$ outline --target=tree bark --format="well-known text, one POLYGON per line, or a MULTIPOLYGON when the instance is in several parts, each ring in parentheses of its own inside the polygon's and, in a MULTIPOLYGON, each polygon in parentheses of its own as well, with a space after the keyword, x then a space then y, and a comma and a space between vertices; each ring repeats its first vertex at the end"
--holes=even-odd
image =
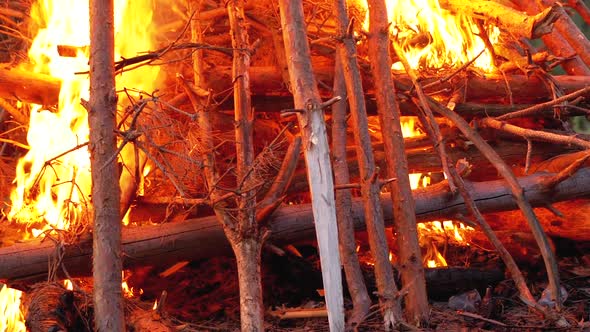
POLYGON ((89 107, 90 149, 92 180, 92 202, 94 207, 93 248, 94 305, 95 327, 98 331, 125 331, 121 283, 122 279, 121 242, 121 220, 119 211, 120 197, 117 166, 112 157, 117 154, 116 135, 116 109, 117 97, 115 88, 114 65, 114 12, 112 0, 90 0, 90 92, 89 107))
POLYGON ((344 316, 340 264, 338 248, 338 234, 335 209, 333 178, 323 110, 320 104, 321 102, 313 73, 302 5, 301 1, 289 0, 279 0, 281 22, 285 43, 286 56, 291 60, 288 62, 291 85, 293 90, 295 107, 306 111, 302 114, 298 112, 298 120, 302 135, 313 209, 319 248, 326 302, 329 313, 328 319, 331 331, 344 331, 344 316))
POLYGON ((369 36, 368 41, 372 75, 374 80, 379 115, 387 164, 388 178, 397 178, 390 185, 390 189, 395 219, 395 231, 398 235, 397 245, 398 249, 402 282, 408 293, 405 299, 406 316, 412 324, 420 325, 427 320, 429 309, 427 298, 422 257, 418 241, 416 224, 415 207, 408 176, 408 168, 400 122, 400 114, 390 68, 389 44, 387 11, 384 0, 373 0, 369 2, 369 36))
POLYGON ((234 227, 224 227, 225 232, 236 256, 240 294, 240 315, 242 331, 264 332, 264 316, 260 264, 262 246, 264 239, 256 219, 256 199, 255 192, 251 188, 251 178, 254 156, 253 131, 252 125, 253 113, 251 106, 248 69, 250 65, 250 54, 243 0, 230 0, 227 5, 233 52, 233 72, 232 76, 234 84, 235 125, 237 182, 240 184, 237 189, 240 194, 238 201, 238 218, 234 227))
MULTIPOLYGON (((194 260, 224 254, 231 254, 231 248, 216 217, 211 216, 180 222, 157 225, 146 225, 139 227, 124 227, 123 232, 124 263, 126 268, 145 265, 170 266, 172 256, 177 260, 194 260)), ((55 243, 36 239, 29 242, 16 244, 8 247, 0 248, 0 278, 13 286, 16 280, 32 281, 46 278, 48 260, 55 252, 55 243)), ((478 209, 493 218, 488 218, 493 229, 522 229, 525 223, 518 211, 500 213, 500 211, 512 211, 518 208, 504 179, 484 182, 465 182, 478 209)), ((519 178, 519 182, 527 194, 527 198, 533 206, 542 207, 552 203, 590 196, 590 168, 584 168, 549 191, 538 184, 556 173, 541 173, 519 178)), ((271 234, 269 240, 278 245, 294 243, 315 238, 313 214, 310 203, 280 207, 269 219, 271 234)), ((462 198, 449 192, 444 188, 428 187, 414 190, 413 194, 416 205, 415 213, 419 222, 452 219, 458 214, 467 215, 468 211, 462 198)), ((548 212, 541 214, 543 223, 550 235, 580 241, 590 241, 590 202, 563 203, 564 218, 558 218, 548 212)), ((89 241, 74 243, 66 246, 63 261, 64 266, 71 276, 88 275, 91 271, 91 259, 92 249, 89 241)), ((352 217, 356 231, 365 229, 363 199, 352 199, 352 217)), ((386 225, 392 225, 392 203, 390 198, 382 195, 381 199, 386 225)))
MULTIPOLYGON (((371 303, 366 287, 356 251, 356 245, 352 215, 352 196, 350 188, 345 190, 337 190, 335 194, 337 219, 338 223, 340 251, 348 287, 353 304, 353 311, 347 324, 352 327, 362 322, 369 311, 371 303)), ((335 185, 350 183, 346 146, 347 138, 347 103, 339 102, 332 106, 332 145, 335 185)), ((346 100, 347 96, 341 57, 337 54, 336 65, 336 74, 334 84, 334 95, 339 96, 346 100)))
POLYGON ((240 299, 240 309, 241 331, 264 332, 264 312, 261 275, 261 264, 262 240, 255 238, 249 237, 242 239, 234 239, 230 240, 233 251, 237 262, 240 299))

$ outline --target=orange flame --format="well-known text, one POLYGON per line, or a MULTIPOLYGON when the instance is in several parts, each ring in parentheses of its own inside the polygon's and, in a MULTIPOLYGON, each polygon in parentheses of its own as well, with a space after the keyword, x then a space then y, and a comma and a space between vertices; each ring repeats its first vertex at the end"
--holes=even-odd
MULTIPOLYGON (((448 266, 446 260, 436 246, 434 238, 438 236, 447 240, 451 239, 456 243, 462 245, 468 245, 466 238, 468 233, 474 231, 474 229, 461 223, 457 223, 448 220, 443 222, 435 221, 417 224, 418 229, 419 239, 422 247, 426 247, 427 251, 423 258, 424 264, 428 267, 435 267, 448 266)), ((421 132, 415 128, 415 117, 402 117, 402 133, 404 137, 420 136, 421 132)), ((421 187, 427 187, 430 183, 430 178, 427 174, 413 173, 409 175, 411 188, 414 189, 421 187)))
MULTIPOLYGON (((8 215, 8 220, 25 224, 32 229, 26 234, 36 236, 46 229, 67 229, 81 222, 89 222, 87 213, 91 187, 89 152, 85 144, 89 138, 87 111, 80 102, 89 99, 89 84, 88 75, 79 75, 75 73, 88 71, 89 18, 88 0, 39 0, 31 8, 31 19, 40 27, 28 53, 31 64, 24 69, 53 76, 62 80, 58 109, 54 111, 38 104, 32 107, 27 138, 30 149, 17 165, 15 182, 16 186, 11 194, 11 210, 8 215), (63 45, 69 46, 76 50, 74 57, 61 57, 57 48, 63 45)), ((139 52, 154 49, 153 31, 147 22, 151 22, 153 0, 115 0, 115 59, 134 56, 139 52)), ((3 287, 0 293, 0 331, 25 331, 22 315, 19 310, 20 302, 20 292, 3 287)), ((153 91, 159 67, 145 66, 117 76, 117 88, 132 87, 138 90, 153 91)), ((125 161, 129 149, 121 151, 125 161)))
POLYGON ((0 286, 0 332, 25 332, 26 330, 24 320, 24 316, 20 309, 20 303, 22 292, 8 287, 5 285, 0 286))
POLYGON ((143 294, 143 289, 136 290, 132 287, 129 287, 128 282, 127 284, 127 279, 131 276, 129 272, 126 273, 126 271, 122 271, 122 281, 123 279, 122 285, 122 289, 124 297, 128 298, 132 298, 136 296, 136 295, 140 295, 143 294))
MULTIPOLYGON (((488 72, 494 71, 493 56, 486 50, 484 41, 478 36, 479 30, 472 18, 464 15, 456 15, 440 7, 439 0, 387 0, 388 18, 391 23, 391 33, 404 50, 405 56, 413 69, 420 70, 437 70, 447 68, 457 68, 477 57, 479 52, 486 51, 473 62, 474 66, 488 72)), ((368 31, 368 8, 366 0, 349 0, 350 4, 367 12, 363 27, 368 31)), ((488 27, 487 32, 492 44, 498 41, 499 31, 496 27, 488 27)), ((393 64, 393 69, 404 70, 400 62, 393 64)))
MULTIPOLYGON (((51 75, 61 79, 62 84, 57 111, 53 112, 39 105, 34 106, 31 113, 27 140, 31 148, 27 154, 18 162, 15 181, 16 186, 11 195, 12 207, 8 216, 10 220, 45 229, 69 229, 71 225, 88 219, 87 211, 91 186, 89 154, 87 147, 82 145, 89 140, 87 111, 80 102, 89 98, 89 84, 88 75, 75 75, 88 70, 89 18, 88 1, 74 0, 42 0, 32 7, 31 17, 40 27, 29 51, 32 71, 51 75), (57 48, 62 45, 73 46, 76 51, 75 57, 61 57, 57 48)), ((115 32, 117 40, 115 54, 116 58, 133 56, 138 52, 152 49, 153 45, 150 28, 146 28, 145 22, 150 22, 152 14, 152 0, 135 1, 115 0, 115 32)), ((117 76, 117 87, 132 87, 145 90, 152 90, 158 71, 157 67, 146 66, 117 76)))

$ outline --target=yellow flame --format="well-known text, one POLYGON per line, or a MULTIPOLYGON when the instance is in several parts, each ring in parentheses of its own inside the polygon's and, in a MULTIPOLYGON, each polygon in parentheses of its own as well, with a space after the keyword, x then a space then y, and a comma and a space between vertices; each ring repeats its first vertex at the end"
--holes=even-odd
POLYGON ((73 284, 71 280, 69 279, 67 279, 63 281, 64 287, 68 290, 72 291, 73 289, 73 284))
POLYGON ((142 295, 144 291, 141 288, 137 290, 132 287, 129 287, 127 280, 131 275, 132 274, 128 271, 122 271, 122 279, 123 281, 121 287, 122 285, 123 296, 127 298, 132 298, 138 295, 142 295))
MULTIPOLYGON (((9 220, 31 225, 38 229, 29 231, 35 236, 48 229, 69 229, 72 225, 85 220, 91 187, 90 163, 88 149, 83 145, 89 138, 87 111, 81 104, 82 99, 89 100, 89 84, 88 75, 76 75, 75 72, 88 72, 89 18, 88 0, 39 0, 31 8, 31 19, 40 27, 28 53, 31 64, 25 69, 59 78, 62 82, 57 110, 50 110, 40 105, 34 105, 31 111, 27 140, 31 150, 18 162, 15 180, 16 186, 11 195, 12 206, 8 216, 9 220), (61 57, 57 50, 61 44, 76 50, 74 57, 61 57)), ((154 49, 151 27, 153 0, 115 0, 115 59, 134 56, 140 52, 154 49)), ((0 331, 25 331, 20 310, 20 292, 3 287, 0 293, 0 331)), ((116 79, 118 89, 128 87, 151 92, 157 79, 158 67, 144 67, 118 75, 116 79)))
POLYGON ((153 305, 152 310, 156 310, 158 306, 158 300, 156 299, 153 305))
MULTIPOLYGON (((38 223, 40 229, 68 229, 71 225, 87 219, 87 206, 91 189, 89 153, 86 146, 76 149, 89 140, 87 112, 80 102, 89 98, 89 84, 88 75, 77 75, 74 73, 88 71, 89 18, 88 1, 78 0, 41 0, 31 9, 31 17, 40 27, 29 52, 32 71, 51 75, 60 79, 62 84, 57 111, 50 111, 37 104, 31 112, 27 141, 32 149, 18 162, 15 179, 16 187, 11 194, 12 207, 8 217, 11 220, 28 224, 38 223), (58 52, 58 46, 74 47, 76 53, 75 57, 61 57, 58 52)), ((150 25, 152 14, 152 0, 131 1, 115 0, 115 33, 116 39, 115 58, 136 56, 138 52, 154 49, 150 25)), ((158 67, 145 66, 137 70, 126 72, 117 76, 117 88, 130 87, 151 92, 158 73, 158 67)))
MULTIPOLYGON (((427 246, 427 251, 423 258, 424 264, 428 267, 436 267, 447 266, 446 260, 437 248, 432 237, 440 236, 446 239, 450 239, 461 245, 469 245, 466 236, 471 232, 475 230, 471 227, 463 225, 465 224, 448 220, 444 221, 435 221, 417 224, 419 239, 422 246, 427 246)), ((404 137, 413 137, 422 134, 416 127, 416 117, 402 117, 401 121, 402 129, 402 133, 404 137)), ((411 188, 414 189, 430 185, 430 179, 429 175, 418 173, 409 174, 411 188)))
POLYGON ((20 309, 20 304, 22 292, 8 287, 5 285, 0 286, 0 332, 22 332, 26 331, 24 316, 20 309))
POLYGON ((435 244, 431 242, 431 244, 428 248, 427 252, 422 259, 426 262, 426 266, 431 268, 438 267, 444 267, 448 266, 446 259, 444 257, 437 248, 435 244))
MULTIPOLYGON (((475 58, 480 52, 485 51, 472 65, 488 72, 494 71, 493 59, 489 51, 485 49, 485 44, 482 38, 478 37, 479 29, 471 17, 464 15, 457 15, 440 7, 439 0, 386 0, 388 16, 391 26, 391 31, 393 36, 400 44, 411 67, 416 70, 432 69, 457 68, 475 58)), ((366 11, 366 16, 363 27, 368 30, 368 8, 366 0, 349 0, 350 4, 366 11)), ((488 27, 488 32, 491 43, 496 43, 500 32, 496 27, 488 27)), ((393 69, 404 70, 400 63, 394 63, 393 69)))

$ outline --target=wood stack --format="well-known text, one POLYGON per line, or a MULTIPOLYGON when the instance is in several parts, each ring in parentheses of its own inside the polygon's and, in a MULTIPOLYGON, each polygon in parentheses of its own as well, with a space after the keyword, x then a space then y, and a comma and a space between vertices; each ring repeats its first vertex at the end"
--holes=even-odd
MULTIPOLYGON (((590 196, 589 136, 575 133, 566 125, 572 117, 590 114, 590 43, 569 20, 567 13, 554 1, 477 1, 441 0, 442 8, 476 18, 481 23, 497 25, 506 41, 489 50, 494 55, 498 71, 491 73, 478 72, 467 66, 430 77, 410 70, 394 74, 397 101, 402 115, 419 116, 423 136, 405 140, 406 155, 410 173, 434 173, 441 181, 432 186, 413 190, 418 222, 471 215, 482 228, 487 227, 478 218, 478 212, 496 229, 513 229, 527 221, 540 227, 535 235, 545 259, 552 287, 559 279, 550 272, 554 259, 542 240, 543 230, 550 235, 580 241, 589 241, 590 218, 580 218, 571 231, 571 201, 590 196), (521 40, 542 38, 549 50, 538 51, 521 40), (550 209, 554 214, 531 215, 531 207, 550 209), (550 71, 560 65, 568 75, 555 75, 550 71), (442 172, 454 174, 454 164, 460 161, 457 175, 441 177, 442 172), (510 218, 519 207, 528 217, 510 218), (509 168, 490 156, 489 146, 509 168), (472 123, 471 128, 456 120, 454 114, 472 123), (429 112, 436 114, 438 122, 428 122, 429 112), (557 202, 564 207, 561 214, 551 205, 557 202), (516 174, 518 181, 506 176, 506 172, 516 174)), ((155 167, 151 186, 142 197, 135 197, 136 185, 124 188, 122 207, 127 208, 133 200, 132 221, 141 224, 146 214, 151 214, 151 220, 172 219, 177 222, 125 228, 123 232, 124 263, 126 267, 167 264, 174 260, 190 260, 231 252, 222 227, 216 220, 211 207, 223 202, 228 209, 236 206, 230 190, 239 184, 238 176, 230 172, 236 144, 225 135, 234 127, 228 125, 227 118, 233 118, 235 102, 224 94, 235 86, 235 77, 227 51, 232 46, 225 23, 227 10, 211 6, 199 16, 221 34, 204 33, 202 44, 174 44, 140 57, 119 62, 117 69, 142 61, 169 60, 173 51, 185 56, 196 48, 203 51, 203 86, 188 84, 195 68, 181 64, 162 65, 169 74, 167 82, 180 88, 173 98, 154 99, 152 109, 185 132, 188 142, 200 133, 188 124, 196 98, 207 101, 207 111, 214 126, 210 146, 217 147, 219 182, 199 177, 200 168, 183 175, 159 168, 161 160, 181 151, 162 152, 167 143, 164 139, 151 149, 160 151, 147 163, 155 167), (181 210, 171 216, 171 209, 181 210)), ((260 154, 279 137, 297 146, 300 132, 292 115, 298 114, 300 126, 305 127, 303 102, 293 103, 292 91, 278 19, 269 13, 268 2, 245 6, 251 40, 257 40, 248 73, 251 105, 256 112, 254 123, 254 151, 260 154)), ((285 162, 281 171, 277 160, 290 154, 283 145, 274 145, 273 176, 286 183, 271 203, 265 200, 264 215, 255 215, 271 229, 269 241, 278 246, 315 238, 308 173, 303 162, 285 162), (295 205, 278 207, 281 198, 295 205)), ((306 13, 310 15, 315 7, 317 17, 311 17, 307 32, 311 39, 313 72, 319 88, 314 98, 332 99, 336 65, 333 60, 338 43, 330 10, 305 2, 306 13)), ((9 284, 22 287, 47 275, 47 260, 57 249, 51 241, 33 241, 0 248, 0 279, 9 284)), ((59 99, 60 82, 52 78, 15 70, 0 69, 0 98, 54 106, 59 99)), ((91 240, 83 237, 65 245, 61 263, 71 277, 90 274, 91 240)), ((369 119, 378 114, 377 97, 378 91, 370 72, 370 62, 361 44, 358 59, 369 119)), ((376 169, 374 178, 387 182, 387 156, 383 138, 376 134, 372 143, 376 169)), ((346 160, 353 182, 335 189, 361 189, 361 174, 356 159, 359 151, 349 139, 346 160)), ((351 203, 356 230, 365 229, 362 200, 351 203)), ((392 223, 392 201, 381 198, 385 222, 392 223)), ((266 182, 256 194, 259 199, 273 191, 266 182)), ((27 116, 7 107, 14 119, 24 122, 27 116)), ((137 120, 144 126, 159 124, 152 118, 137 120)), ((184 169, 191 169, 197 156, 189 155, 184 169)), ((171 35, 175 24, 168 24, 162 35, 171 35)), ((308 133, 303 142, 314 142, 313 133, 308 133)), ((576 10, 587 13, 584 4, 577 3, 576 10)), ((326 122, 332 118, 328 108, 326 122)), ((590 204, 582 199, 585 210, 590 204)))

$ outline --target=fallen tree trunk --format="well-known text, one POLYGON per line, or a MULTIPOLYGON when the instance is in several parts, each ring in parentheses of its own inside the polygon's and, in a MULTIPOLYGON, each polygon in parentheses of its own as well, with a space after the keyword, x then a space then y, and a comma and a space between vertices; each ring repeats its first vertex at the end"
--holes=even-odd
POLYGON ((10 69, 0 68, 0 97, 13 100, 19 100, 25 102, 43 105, 55 105, 58 103, 61 84, 59 80, 51 76, 31 72, 18 69, 10 69))
MULTIPOLYGON (((163 265, 182 260, 193 260, 231 252, 220 225, 213 216, 182 222, 150 226, 128 227, 123 230, 123 239, 124 263, 126 268, 141 265, 163 265)), ((34 240, 0 249, 0 278, 10 282, 15 287, 15 280, 37 280, 46 276, 49 259, 56 251, 53 241, 34 240)), ((547 191, 539 185, 543 179, 553 174, 536 174, 518 179, 529 201, 535 206, 543 206, 549 203, 590 196, 590 168, 584 168, 568 179, 557 185, 553 191, 547 191)), ((302 204, 282 207, 272 216, 270 223, 272 231, 270 242, 285 244, 315 238, 314 224, 310 204, 302 204)), ((460 196, 455 197, 444 189, 439 187, 414 190, 417 220, 423 221, 454 218, 458 213, 467 214, 465 204, 460 196)), ((518 209, 510 191, 503 180, 482 182, 466 182, 479 209, 483 212, 495 212, 518 209)), ((63 265, 72 276, 87 275, 91 270, 91 242, 66 244, 63 265)), ((353 217, 357 230, 364 229, 363 202, 357 199, 353 201, 353 217)), ((392 212, 391 200, 382 196, 385 222, 391 226, 392 212)), ((578 240, 590 240, 590 231, 577 232, 578 240)), ((554 226, 550 234, 560 236, 554 226)), ((545 221, 550 224, 556 218, 552 218, 545 221)), ((590 230, 590 221, 584 227, 590 230)))

